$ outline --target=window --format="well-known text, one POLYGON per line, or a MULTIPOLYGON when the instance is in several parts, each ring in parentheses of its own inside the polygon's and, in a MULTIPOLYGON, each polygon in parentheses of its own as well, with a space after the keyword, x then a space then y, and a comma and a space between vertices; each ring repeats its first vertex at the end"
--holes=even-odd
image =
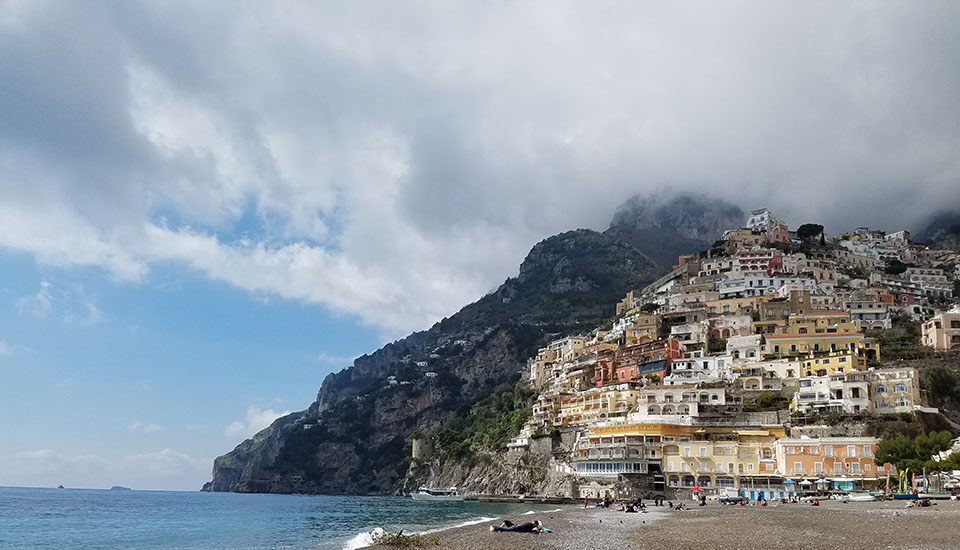
POLYGON ((903 392, 907 391, 907 388, 905 384, 896 384, 894 388, 895 393, 896 392, 903 392))
POLYGON ((690 457, 691 455, 691 451, 689 447, 685 447, 683 451, 683 456, 686 457, 690 457))
POLYGON ((887 392, 887 388, 883 385, 877 385, 875 389, 875 393, 885 393, 887 392))
POLYGON ((814 465, 814 473, 817 474, 823 473, 823 463, 821 462, 816 462, 814 465))
POLYGON ((853 474, 859 474, 860 472, 860 464, 857 462, 852 462, 850 465, 850 472, 853 474))
POLYGON ((707 455, 707 448, 705 447, 700 447, 699 450, 699 456, 702 457, 706 457, 707 455))
POLYGON ((848 446, 847 447, 847 456, 851 457, 855 457, 857 456, 856 451, 856 446, 854 445, 850 445, 848 446))
POLYGON ((794 462, 794 473, 803 473, 802 462, 794 462))
POLYGON ((833 446, 831 445, 826 445, 824 448, 824 455, 827 457, 832 457, 833 455, 833 446))

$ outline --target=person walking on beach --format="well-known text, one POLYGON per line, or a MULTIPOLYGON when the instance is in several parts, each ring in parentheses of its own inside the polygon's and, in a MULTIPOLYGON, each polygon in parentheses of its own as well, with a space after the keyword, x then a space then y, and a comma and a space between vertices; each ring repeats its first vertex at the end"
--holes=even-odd
POLYGON ((585 510, 588 506, 589 504, 589 498, 590 497, 586 496, 584 498, 584 508, 585 510))

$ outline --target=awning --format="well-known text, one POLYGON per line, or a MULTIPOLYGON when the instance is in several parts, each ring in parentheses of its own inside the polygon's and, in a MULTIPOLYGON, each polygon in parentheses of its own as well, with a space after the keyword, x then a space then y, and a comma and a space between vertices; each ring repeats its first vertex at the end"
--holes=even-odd
POLYGON ((808 486, 814 484, 809 480, 805 479, 800 482, 801 485, 806 485, 808 486))
POLYGON ((792 480, 788 479, 787 479, 782 483, 785 484, 794 484, 797 483, 792 480))

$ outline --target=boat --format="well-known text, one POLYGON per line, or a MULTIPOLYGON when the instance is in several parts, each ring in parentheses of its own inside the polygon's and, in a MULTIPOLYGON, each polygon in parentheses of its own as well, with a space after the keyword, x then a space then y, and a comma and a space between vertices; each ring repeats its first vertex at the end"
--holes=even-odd
POLYGON ((850 502, 872 502, 878 499, 873 495, 868 492, 854 492, 846 496, 843 500, 850 502))
POLYGON ((450 502, 463 501, 464 499, 457 491, 457 487, 439 488, 434 488, 421 486, 418 490, 410 495, 414 500, 425 501, 445 501, 450 502))

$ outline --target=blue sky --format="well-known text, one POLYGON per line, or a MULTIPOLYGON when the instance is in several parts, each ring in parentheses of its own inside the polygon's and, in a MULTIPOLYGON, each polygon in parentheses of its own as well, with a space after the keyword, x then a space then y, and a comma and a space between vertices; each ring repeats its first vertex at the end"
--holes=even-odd
POLYGON ((107 280, 99 268, 63 269, 39 265, 26 254, 4 253, 0 255, 0 318, 5 352, 0 359, 0 384, 4 395, 0 412, 0 433, 4 433, 3 462, 8 465, 0 475, 0 484, 83 485, 108 486, 115 484, 154 488, 195 489, 208 479, 212 459, 237 444, 277 413, 304 408, 313 400, 325 374, 348 365, 359 353, 377 348, 381 335, 347 318, 330 316, 324 309, 287 300, 254 295, 169 267, 154 270, 146 282, 120 285, 107 280), (155 454, 167 450, 188 456, 167 465, 163 456, 155 457, 171 476, 117 469, 100 472, 93 465, 77 474, 60 464, 75 457, 101 456, 104 465, 116 465, 129 456, 155 454), (43 458, 50 464, 21 465, 16 453, 52 451, 63 456, 43 458), (261 414, 247 417, 249 409, 261 414))
POLYGON ((0 484, 95 486, 195 489, 208 478, 213 457, 229 450, 279 413, 309 406, 325 374, 387 342, 428 327, 512 277, 530 247, 549 235, 579 227, 605 229, 617 205, 631 196, 671 189, 721 197, 748 209, 766 205, 792 224, 817 220, 833 232, 864 225, 916 229, 934 212, 960 208, 960 43, 958 2, 765 2, 610 2, 603 6, 563 0, 521 2, 260 2, 0 0, 0 484))

